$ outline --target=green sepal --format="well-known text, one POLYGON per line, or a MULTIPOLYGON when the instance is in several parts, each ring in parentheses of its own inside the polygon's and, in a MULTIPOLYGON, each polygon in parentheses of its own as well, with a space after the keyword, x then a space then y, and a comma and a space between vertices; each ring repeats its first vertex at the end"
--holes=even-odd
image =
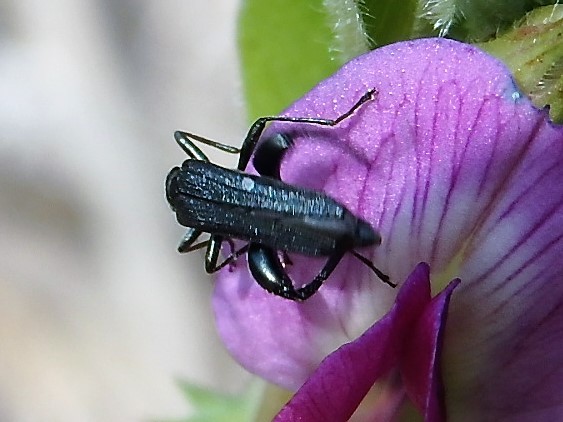
POLYGON ((511 70, 521 90, 530 97, 538 108, 550 106, 550 116, 555 122, 563 123, 563 5, 541 7, 534 10, 528 14, 509 31, 493 40, 478 45, 478 46, 504 62, 511 70))

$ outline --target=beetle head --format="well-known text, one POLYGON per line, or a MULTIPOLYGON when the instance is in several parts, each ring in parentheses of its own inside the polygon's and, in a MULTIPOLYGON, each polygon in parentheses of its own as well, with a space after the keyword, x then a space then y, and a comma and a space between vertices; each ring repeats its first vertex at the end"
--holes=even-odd
POLYGON ((178 195, 178 185, 177 174, 181 171, 179 167, 174 167, 169 173, 166 180, 165 184, 166 192, 166 196, 169 203, 173 210, 175 209, 175 199, 178 195))
POLYGON ((367 222, 359 218, 356 227, 355 243, 355 247, 376 246, 381 245, 381 237, 378 232, 374 230, 372 226, 367 222))

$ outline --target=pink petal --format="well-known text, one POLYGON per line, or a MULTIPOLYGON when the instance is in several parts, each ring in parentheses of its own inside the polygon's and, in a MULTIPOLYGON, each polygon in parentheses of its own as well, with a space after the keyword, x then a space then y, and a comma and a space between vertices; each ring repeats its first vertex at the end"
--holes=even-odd
POLYGON ((454 289, 459 285, 460 280, 456 279, 449 284, 446 289, 433 299, 426 307, 423 314, 418 318, 412 332, 408 333, 405 340, 404 349, 400 365, 402 377, 409 397, 425 415, 425 421, 445 421, 446 417, 444 405, 444 387, 442 377, 442 364, 441 360, 443 341, 450 299, 454 289))
POLYGON ((408 387, 413 387, 409 392, 414 392, 420 408, 427 413, 427 421, 442 421, 444 416, 439 359, 443 328, 445 323, 450 296, 459 281, 454 282, 443 292, 431 301, 430 292, 429 267, 425 264, 419 264, 406 281, 397 296, 396 303, 388 314, 369 328, 364 334, 354 341, 344 345, 323 360, 319 367, 277 416, 275 421, 344 421, 350 418, 375 382, 395 367, 399 366, 408 387))

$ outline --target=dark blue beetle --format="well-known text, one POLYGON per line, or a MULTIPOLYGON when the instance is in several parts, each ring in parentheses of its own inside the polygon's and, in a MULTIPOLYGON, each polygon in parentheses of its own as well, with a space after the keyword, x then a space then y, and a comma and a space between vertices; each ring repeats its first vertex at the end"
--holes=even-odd
POLYGON ((394 287, 393 283, 366 258, 356 252, 356 248, 380 245, 381 237, 368 222, 355 216, 341 204, 321 192, 292 186, 281 181, 279 171, 282 158, 292 143, 287 135, 279 133, 256 145, 268 121, 295 122, 329 126, 334 126, 351 115, 363 104, 374 96, 376 90, 370 90, 346 113, 334 120, 322 119, 272 116, 259 118, 251 127, 240 150, 187 132, 175 132, 175 139, 190 158, 171 170, 166 180, 166 196, 181 225, 189 228, 178 247, 180 252, 187 252, 206 247, 205 268, 209 274, 217 271, 247 252, 250 271, 258 284, 271 293, 292 300, 305 300, 315 293, 330 275, 346 253, 351 253, 375 272, 382 281, 394 287), (316 277, 301 288, 296 288, 285 270, 280 252, 287 258, 287 253, 296 253, 311 256, 328 257, 327 261, 316 277), (230 153, 240 154, 237 170, 227 169, 211 163, 203 152, 191 140, 210 145, 230 153), (223 240, 231 244, 231 254, 218 265, 220 251, 223 240), (253 164, 260 176, 251 175, 243 172, 254 152, 253 164), (247 241, 246 245, 236 251, 232 239, 247 241), (195 243, 202 233, 210 233, 210 239, 199 243, 195 243))

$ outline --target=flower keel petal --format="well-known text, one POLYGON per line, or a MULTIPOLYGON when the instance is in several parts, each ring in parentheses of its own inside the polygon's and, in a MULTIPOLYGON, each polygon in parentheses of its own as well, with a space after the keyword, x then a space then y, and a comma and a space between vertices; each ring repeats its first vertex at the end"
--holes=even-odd
POLYGON ((416 323, 413 331, 406 339, 404 345, 404 351, 400 364, 401 372, 408 395, 415 404, 425 415, 425 421, 432 421, 437 422, 446 420, 444 405, 444 388, 441 367, 441 354, 449 304, 452 293, 461 281, 457 279, 449 284, 446 289, 433 299, 428 305, 416 323))
POLYGON ((375 382, 394 368, 406 365, 403 373, 408 386, 414 386, 411 390, 415 392, 416 400, 422 409, 426 411, 428 421, 442 421, 444 416, 439 365, 439 353, 450 296, 459 281, 452 282, 446 290, 431 301, 430 296, 429 267, 425 264, 419 264, 404 284, 397 297, 396 304, 386 316, 377 322, 356 340, 343 346, 323 360, 315 372, 277 416, 275 420, 279 422, 296 420, 311 421, 344 421, 350 418, 375 382), (414 348, 422 347, 422 353, 411 353, 414 348))

